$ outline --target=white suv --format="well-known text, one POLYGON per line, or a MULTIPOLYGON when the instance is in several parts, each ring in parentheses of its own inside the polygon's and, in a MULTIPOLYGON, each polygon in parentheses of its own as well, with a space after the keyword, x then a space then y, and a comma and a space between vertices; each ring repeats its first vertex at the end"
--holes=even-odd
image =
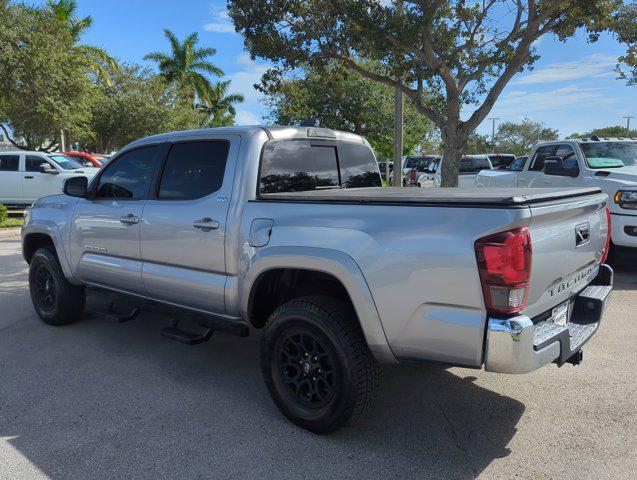
POLYGON ((100 169, 84 167, 71 158, 61 154, 25 151, 10 151, 8 152, 0 152, 0 204, 15 205, 27 205, 32 203, 40 197, 62 193, 65 180, 71 177, 83 176, 90 180, 100 169))

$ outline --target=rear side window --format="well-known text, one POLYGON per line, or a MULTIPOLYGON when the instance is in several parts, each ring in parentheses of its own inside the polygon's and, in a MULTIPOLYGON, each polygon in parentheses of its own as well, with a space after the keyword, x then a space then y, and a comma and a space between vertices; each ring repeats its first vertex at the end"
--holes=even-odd
POLYGON ((229 142, 222 140, 204 141, 178 143, 172 145, 167 157, 159 187, 159 198, 185 199, 202 197, 210 194, 220 189, 222 185, 229 149, 229 142))
POLYGON ((382 186, 377 164, 371 149, 363 145, 343 143, 338 145, 341 180, 341 184, 345 188, 378 187, 382 186))
POLYGON ((19 167, 19 155, 0 155, 0 171, 18 171, 19 167))
POLYGON ((491 169, 491 164, 488 158, 484 157, 466 157, 461 159, 460 164, 460 169, 459 173, 475 173, 485 169, 491 169))
POLYGON ((532 162, 529 168, 529 171, 543 171, 546 158, 551 156, 555 156, 558 146, 559 145, 549 145, 545 146, 539 147, 533 157, 532 162))
POLYGON ((277 193, 336 188, 351 188, 375 186, 381 186, 381 181, 376 161, 370 149, 362 145, 343 143, 336 145, 313 145, 308 141, 296 140, 270 142, 265 145, 261 165, 259 188, 260 193, 277 193))
POLYGON ((154 173, 158 167, 157 146, 148 146, 139 148, 125 153, 110 163, 99 179, 96 195, 97 198, 109 198, 129 200, 133 200, 145 198, 154 173))
POLYGON ((265 145, 262 159, 259 189, 260 193, 275 193, 301 191, 339 187, 338 166, 335 146, 312 146, 309 142, 301 141, 282 141, 280 142, 271 142, 265 145))

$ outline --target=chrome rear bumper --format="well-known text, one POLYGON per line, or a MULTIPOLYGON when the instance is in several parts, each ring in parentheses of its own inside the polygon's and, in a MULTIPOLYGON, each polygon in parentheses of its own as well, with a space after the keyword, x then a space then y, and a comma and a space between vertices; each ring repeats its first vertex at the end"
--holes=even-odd
POLYGON ((485 369, 492 372, 518 374, 530 372, 554 361, 560 366, 581 351, 582 347, 596 332, 611 295, 613 279, 612 268, 603 264, 596 279, 574 298, 571 304, 571 315, 566 326, 557 325, 549 320, 535 323, 527 316, 522 315, 505 319, 489 318, 485 354, 485 369))

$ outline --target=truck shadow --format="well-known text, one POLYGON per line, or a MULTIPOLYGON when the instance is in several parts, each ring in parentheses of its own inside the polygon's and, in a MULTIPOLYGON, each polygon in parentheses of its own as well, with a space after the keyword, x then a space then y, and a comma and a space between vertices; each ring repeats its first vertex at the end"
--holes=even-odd
POLYGON ((614 290, 637 290, 637 252, 626 249, 617 249, 609 260, 610 265, 614 271, 614 290))
POLYGON ((507 446, 526 407, 520 402, 479 386, 470 370, 417 365, 387 368, 384 384, 374 408, 359 423, 327 436, 313 435, 290 424, 274 407, 262 382, 258 361, 259 333, 245 340, 216 333, 210 343, 192 348, 158 337, 162 323, 143 315, 135 322, 121 325, 94 314, 82 322, 63 328, 48 328, 33 317, 4 329, 0 338, 0 451, 13 452, 3 459, 8 468, 32 468, 51 479, 126 478, 308 478, 474 478, 494 460, 509 454, 507 446))

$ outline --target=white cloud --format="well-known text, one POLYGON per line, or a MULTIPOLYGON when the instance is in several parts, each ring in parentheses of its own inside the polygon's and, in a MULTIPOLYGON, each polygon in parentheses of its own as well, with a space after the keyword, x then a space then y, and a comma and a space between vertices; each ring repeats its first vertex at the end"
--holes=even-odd
POLYGON ((206 31, 218 33, 228 33, 232 34, 236 33, 234 26, 230 20, 227 10, 211 6, 211 12, 214 19, 213 21, 204 25, 203 28, 206 31))
POLYGON ((238 125, 256 125, 261 124, 261 120, 256 114, 251 111, 243 109, 238 109, 235 119, 235 123, 238 125))
POLYGON ((536 69, 521 75, 512 82, 512 85, 526 85, 570 81, 578 79, 604 77, 609 75, 613 75, 612 68, 617 62, 617 58, 613 56, 599 54, 595 54, 571 61, 554 63, 548 66, 536 69))
POLYGON ((564 87, 541 92, 530 92, 523 90, 514 90, 502 96, 495 104, 492 116, 499 116, 503 118, 518 118, 526 116, 532 112, 551 111, 557 116, 563 116, 565 110, 586 110, 593 105, 599 107, 616 103, 616 99, 605 95, 602 90, 595 88, 584 88, 574 84, 564 87))
POLYGON ((260 93, 254 87, 254 85, 260 83, 261 77, 270 67, 270 64, 258 63, 250 59, 248 53, 243 53, 237 57, 236 62, 242 69, 230 75, 229 78, 232 82, 231 87, 234 92, 239 92, 244 95, 245 100, 245 104, 256 104, 260 103, 260 93))

